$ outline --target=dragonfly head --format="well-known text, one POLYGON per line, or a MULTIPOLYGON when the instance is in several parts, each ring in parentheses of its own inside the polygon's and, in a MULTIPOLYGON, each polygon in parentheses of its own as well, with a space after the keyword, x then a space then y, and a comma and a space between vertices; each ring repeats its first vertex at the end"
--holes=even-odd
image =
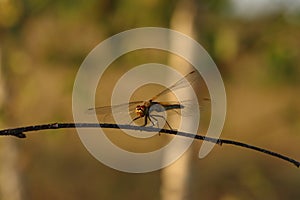
POLYGON ((145 115, 145 107, 143 104, 142 106, 138 105, 135 109, 136 114, 140 117, 144 117, 145 115))

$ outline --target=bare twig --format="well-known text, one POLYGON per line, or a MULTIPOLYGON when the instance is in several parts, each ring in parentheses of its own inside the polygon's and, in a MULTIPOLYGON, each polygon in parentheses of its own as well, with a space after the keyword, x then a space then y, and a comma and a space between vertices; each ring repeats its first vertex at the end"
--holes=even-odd
POLYGON ((296 160, 278 153, 262 148, 236 141, 224 139, 220 139, 198 135, 193 134, 174 130, 165 129, 161 129, 153 127, 134 126, 130 125, 122 125, 103 123, 97 124, 99 123, 52 123, 50 124, 44 124, 40 125, 30 126, 15 128, 0 130, 0 136, 14 136, 20 138, 26 138, 25 132, 44 130, 51 129, 77 128, 105 128, 122 129, 135 130, 151 132, 158 132, 168 134, 179 135, 184 137, 193 138, 210 142, 221 145, 223 144, 227 144, 249 149, 273 156, 291 163, 298 167, 300 166, 300 162, 296 160))

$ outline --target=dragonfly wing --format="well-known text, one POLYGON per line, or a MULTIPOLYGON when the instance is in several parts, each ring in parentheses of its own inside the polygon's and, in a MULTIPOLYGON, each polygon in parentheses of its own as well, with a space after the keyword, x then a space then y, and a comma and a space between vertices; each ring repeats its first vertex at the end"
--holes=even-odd
POLYGON ((194 70, 185 76, 174 84, 162 91, 151 99, 154 100, 161 96, 178 89, 184 88, 190 86, 188 85, 192 85, 196 80, 200 78, 199 74, 194 70))
POLYGON ((99 117, 101 121, 105 121, 112 120, 113 118, 113 113, 118 115, 120 117, 128 118, 129 115, 135 111, 136 106, 143 103, 143 101, 135 101, 133 102, 116 105, 110 106, 97 107, 95 108, 90 108, 87 110, 87 114, 94 114, 96 113, 99 117))
MULTIPOLYGON (((169 114, 175 114, 183 116, 190 116, 194 113, 195 113, 196 106, 197 103, 195 101, 191 100, 185 100, 180 102, 178 101, 173 101, 163 102, 159 102, 166 110, 168 113, 169 114), (181 106, 178 106, 179 105, 181 106)), ((199 104, 198 102, 199 108, 202 111, 206 110, 204 111, 210 110, 210 99, 206 98, 204 98, 199 104)))
POLYGON ((119 112, 123 112, 127 110, 126 108, 133 109, 134 109, 136 105, 143 103, 143 101, 136 101, 128 103, 127 103, 116 105, 110 106, 106 106, 93 108, 89 108, 87 111, 88 114, 95 114, 93 113, 101 114, 105 114, 113 110, 118 113, 119 112))

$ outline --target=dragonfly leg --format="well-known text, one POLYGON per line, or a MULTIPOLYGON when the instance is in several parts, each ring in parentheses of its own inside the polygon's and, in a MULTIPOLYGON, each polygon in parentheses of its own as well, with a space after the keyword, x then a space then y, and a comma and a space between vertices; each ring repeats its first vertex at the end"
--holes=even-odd
POLYGON ((157 125, 158 123, 158 122, 156 118, 151 115, 150 115, 146 117, 150 118, 149 119, 149 120, 152 124, 152 126, 155 126, 155 123, 151 120, 151 116, 153 120, 154 119, 156 122, 157 125))
POLYGON ((152 123, 153 123, 149 117, 149 115, 145 115, 147 116, 143 116, 145 117, 144 124, 141 126, 146 126, 148 123, 148 117, 152 123))
POLYGON ((136 122, 136 120, 141 118, 141 116, 139 116, 135 118, 130 122, 130 126, 135 120, 136 122))
POLYGON ((150 117, 151 117, 157 121, 157 125, 158 123, 158 121, 155 117, 163 118, 170 129, 173 130, 172 128, 164 116, 158 115, 150 115, 150 117))
MULTIPOLYGON (((160 116, 152 115, 150 115, 148 116, 150 121, 151 121, 153 126, 155 126, 154 122, 151 120, 151 118, 155 120, 158 128, 159 128, 159 124, 157 118, 156 120, 155 116, 157 117, 161 117, 160 116)), ((159 133, 159 137, 161 133, 159 131, 158 135, 159 133)))
POLYGON ((170 129, 170 130, 174 130, 173 129, 170 125, 167 120, 166 121, 165 119, 166 123, 170 129))

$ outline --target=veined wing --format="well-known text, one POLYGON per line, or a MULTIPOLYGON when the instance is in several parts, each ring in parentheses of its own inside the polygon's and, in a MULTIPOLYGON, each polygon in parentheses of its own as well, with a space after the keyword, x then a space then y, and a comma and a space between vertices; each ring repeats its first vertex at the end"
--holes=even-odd
POLYGON ((202 111, 206 110, 204 111, 210 110, 210 99, 206 98, 205 98, 200 102, 199 107, 200 108, 196 108, 196 103, 192 100, 186 100, 179 102, 180 101, 176 101, 158 102, 164 107, 166 107, 166 111, 170 114, 175 114, 183 116, 192 116, 195 111, 195 109, 199 109, 202 111), (181 105, 179 106, 181 107, 175 106, 172 109, 172 105, 181 105))
POLYGON ((199 78, 200 78, 196 71, 195 70, 189 73, 181 79, 174 84, 162 91, 151 99, 152 100, 154 100, 161 96, 178 89, 184 88, 189 86, 190 83, 191 85, 199 78))
POLYGON ((87 114, 94 114, 96 113, 99 117, 100 121, 102 121, 104 122, 113 120, 113 112, 119 116, 121 118, 127 119, 129 115, 135 111, 136 106, 143 103, 145 101, 135 101, 133 102, 116 105, 99 107, 94 108, 90 108, 87 110, 87 114))

